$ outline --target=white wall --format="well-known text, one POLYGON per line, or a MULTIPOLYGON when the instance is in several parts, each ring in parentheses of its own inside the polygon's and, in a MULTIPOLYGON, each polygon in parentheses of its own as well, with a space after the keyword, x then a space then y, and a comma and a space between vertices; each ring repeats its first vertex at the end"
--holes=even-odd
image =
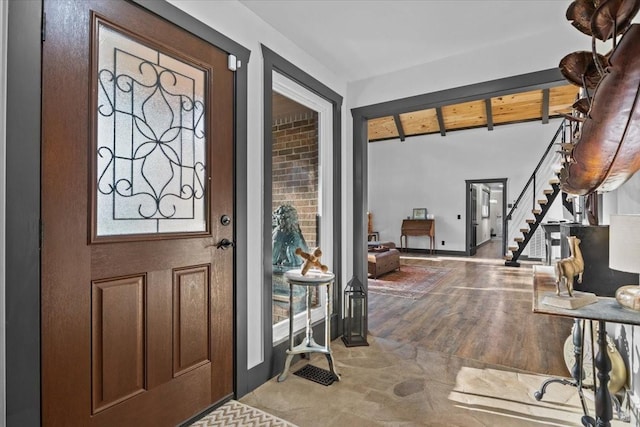
POLYGON ((490 198, 490 228, 493 229, 493 233, 497 239, 502 237, 502 236, 503 204, 503 190, 491 189, 490 198), (491 203, 494 199, 497 203, 491 203))
MULTIPOLYGON (((247 303, 248 323, 248 368, 263 362, 263 322, 262 303, 265 290, 262 281, 262 267, 263 169, 263 62, 260 44, 263 44, 341 95, 346 96, 346 81, 333 73, 268 25, 236 0, 215 1, 181 0, 168 0, 173 4, 224 35, 251 50, 250 62, 248 66, 248 149, 247 168, 248 198, 247 202, 248 214, 247 234, 249 239, 248 244, 248 299, 247 303)), ((345 249, 343 259, 343 284, 353 269, 345 249)), ((348 188, 345 183, 343 187, 343 202, 348 188)), ((346 207, 343 207, 343 218, 347 218, 346 207)), ((343 177, 347 174, 343 163, 343 177)), ((343 122, 347 119, 343 109, 343 122)), ((343 141, 347 137, 343 133, 343 141)))
POLYGON ((476 216, 478 224, 477 230, 476 241, 476 245, 480 245, 490 240, 490 233, 491 223, 490 217, 483 218, 482 213, 482 208, 483 194, 484 190, 490 191, 486 185, 481 184, 477 185, 478 189, 478 195, 476 203, 476 216))
MULTIPOLYGON (((478 180, 500 178, 507 178, 507 203, 515 201, 556 131, 560 123, 558 118, 545 125, 538 122, 496 126, 492 132, 482 128, 448 133, 444 138, 440 134, 411 137, 402 142, 393 140, 369 143, 368 193, 369 211, 373 213, 374 229, 380 232, 381 241, 389 240, 399 243, 401 220, 411 214, 414 207, 426 207, 436 220, 436 248, 442 250, 465 251, 466 191, 465 179, 478 180)), ((428 237, 410 237, 409 247, 428 249, 428 237)), ((482 238, 478 235, 478 242, 483 242, 482 238)))
MULTIPOLYGON (((615 205, 616 211, 611 213, 626 214, 640 213, 640 174, 635 174, 622 186, 613 195, 616 201, 615 205)), ((611 195, 606 192, 603 198, 607 198, 611 195)))

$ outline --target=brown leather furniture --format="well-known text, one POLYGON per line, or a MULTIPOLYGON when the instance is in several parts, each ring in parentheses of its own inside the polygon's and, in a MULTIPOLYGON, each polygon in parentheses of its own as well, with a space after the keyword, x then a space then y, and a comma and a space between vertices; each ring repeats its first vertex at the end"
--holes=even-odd
POLYGON ((374 279, 381 275, 395 270, 400 268, 400 252, 395 248, 395 244, 391 242, 369 242, 368 263, 368 272, 374 279))

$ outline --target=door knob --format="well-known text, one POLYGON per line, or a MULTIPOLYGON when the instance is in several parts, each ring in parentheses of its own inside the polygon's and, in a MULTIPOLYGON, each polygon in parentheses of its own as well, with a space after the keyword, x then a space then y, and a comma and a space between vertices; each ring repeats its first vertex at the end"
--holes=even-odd
POLYGON ((224 237, 221 241, 216 244, 216 248, 219 249, 225 250, 231 247, 233 247, 235 246, 234 242, 231 241, 225 238, 224 237))

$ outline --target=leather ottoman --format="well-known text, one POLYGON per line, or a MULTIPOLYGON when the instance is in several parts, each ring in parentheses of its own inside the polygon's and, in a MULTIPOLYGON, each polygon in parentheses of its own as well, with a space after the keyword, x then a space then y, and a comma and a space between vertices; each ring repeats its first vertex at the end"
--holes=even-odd
POLYGON ((373 251, 368 252, 368 272, 373 278, 377 278, 378 276, 395 270, 400 268, 400 254, 398 250, 394 248, 379 252, 373 251))
POLYGON ((396 248, 396 246, 394 242, 388 241, 384 242, 377 241, 373 242, 368 242, 368 250, 373 250, 373 249, 381 247, 385 247, 390 249, 392 248, 396 248))

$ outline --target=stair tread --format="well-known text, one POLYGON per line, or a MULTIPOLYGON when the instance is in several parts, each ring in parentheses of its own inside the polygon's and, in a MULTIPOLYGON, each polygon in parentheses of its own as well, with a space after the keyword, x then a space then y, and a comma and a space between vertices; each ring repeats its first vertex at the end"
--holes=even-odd
POLYGON ((528 242, 530 235, 537 226, 548 209, 550 203, 555 197, 559 191, 561 181, 559 176, 563 166, 557 164, 553 164, 551 170, 553 171, 553 175, 548 182, 551 188, 545 185, 541 188, 542 193, 534 191, 534 199, 536 203, 531 211, 535 219, 524 219, 529 228, 523 227, 518 230, 524 235, 513 238, 512 243, 515 242, 518 246, 508 246, 507 254, 503 257, 507 261, 513 261, 513 259, 518 257, 520 252, 526 245, 525 241, 528 242), (535 198, 535 196, 543 196, 540 198, 535 198))

